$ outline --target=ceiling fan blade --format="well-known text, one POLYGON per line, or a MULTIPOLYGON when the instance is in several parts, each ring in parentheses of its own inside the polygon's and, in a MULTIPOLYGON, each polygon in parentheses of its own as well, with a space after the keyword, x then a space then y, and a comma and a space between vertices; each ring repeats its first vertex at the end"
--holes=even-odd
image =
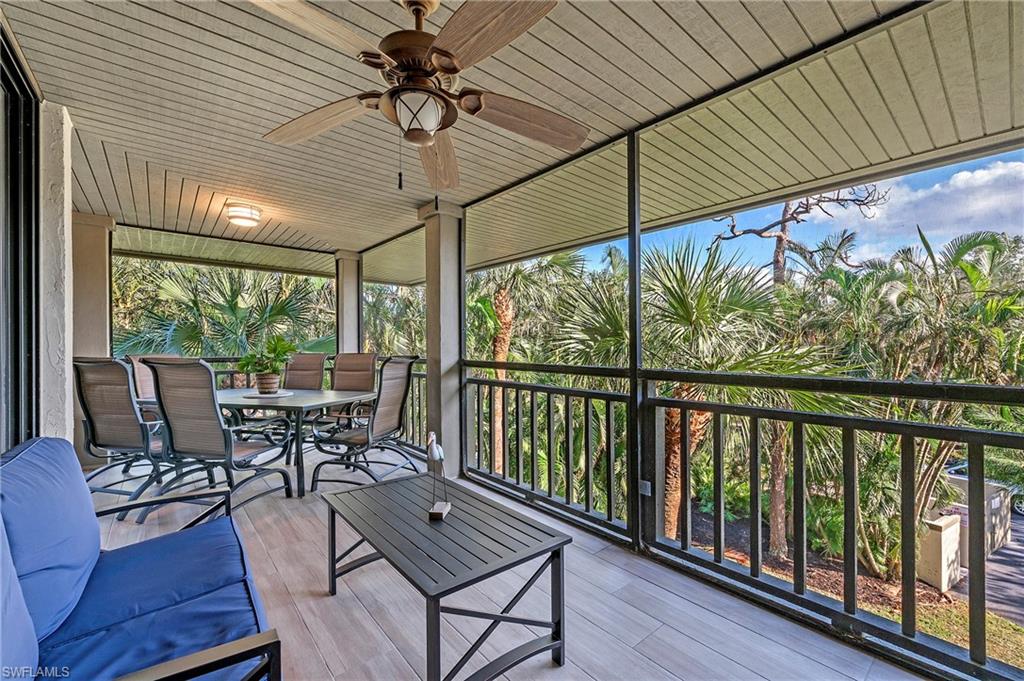
POLYGON ((256 3, 266 11, 310 36, 318 39, 337 48, 354 59, 363 55, 383 61, 386 65, 393 66, 395 62, 380 52, 376 46, 360 36, 331 14, 303 0, 270 0, 256 3))
POLYGON ((434 40, 430 55, 435 67, 446 73, 455 73, 470 67, 506 46, 533 26, 557 5, 557 0, 466 0, 450 18, 434 40))
POLYGON ((490 92, 483 92, 475 90, 463 90, 459 97, 459 104, 463 111, 492 124, 531 139, 571 152, 578 150, 585 142, 591 129, 563 115, 518 99, 490 92))
POLYGON ((285 123, 264 135, 263 139, 276 144, 290 145, 299 143, 367 113, 370 109, 360 101, 368 95, 356 95, 326 105, 302 115, 285 123))
POLYGON ((427 178, 431 186, 436 190, 458 189, 459 183, 459 176, 458 165, 452 140, 447 130, 440 130, 434 134, 434 143, 429 146, 419 148, 420 157, 427 178))

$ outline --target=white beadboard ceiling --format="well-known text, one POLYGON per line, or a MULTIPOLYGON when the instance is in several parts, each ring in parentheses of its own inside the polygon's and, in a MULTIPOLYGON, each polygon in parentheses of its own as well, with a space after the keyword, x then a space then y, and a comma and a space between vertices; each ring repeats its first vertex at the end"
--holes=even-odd
MULTIPOLYGON (((462 85, 497 91, 561 111, 592 127, 588 149, 682 106, 699 102, 695 109, 643 134, 643 223, 659 226, 874 172, 888 172, 1020 139, 1024 2, 943 3, 911 10, 850 45, 835 46, 816 59, 793 61, 906 7, 891 0, 646 2, 565 0, 527 34, 464 74, 462 85), (778 74, 716 97, 738 83, 777 70, 778 74)), ((399 145, 395 128, 371 115, 298 146, 286 149, 261 141, 262 133, 305 111, 367 89, 381 89, 375 72, 282 24, 254 2, 71 1, 5 0, 4 9, 46 97, 68 106, 76 127, 73 164, 75 210, 112 216, 121 224, 311 250, 364 250, 416 226, 416 207, 433 198, 411 149, 404 149, 405 190, 398 191, 399 145), (241 231, 228 225, 221 211, 227 198, 249 199, 265 211, 261 226, 241 231)), ((624 148, 614 145, 471 208, 467 220, 467 264, 470 268, 617 234, 624 228, 624 148)), ((454 129, 463 185, 441 198, 464 205, 557 163, 567 154, 463 116, 454 129)), ((368 253, 364 272, 369 280, 422 281, 422 234, 413 232, 368 253)), ((371 41, 411 24, 397 1, 317 2, 371 41)), ((426 25, 437 31, 460 2, 446 2, 426 25)))
MULTIPOLYGON (((641 223, 646 230, 692 221, 803 194, 893 175, 970 156, 978 156, 1024 146, 1024 2, 989 1, 934 3, 892 21, 881 28, 702 103, 640 134, 641 223)), ((467 210, 466 262, 478 266, 622 235, 626 230, 625 144, 617 144, 471 207, 467 210)), ((759 43, 745 43, 746 52, 752 56, 759 43)))
POLYGON ((114 255, 163 259, 190 263, 235 266, 312 275, 332 278, 336 276, 334 255, 317 251, 281 247, 174 231, 122 226, 116 227, 112 237, 112 251, 114 255))

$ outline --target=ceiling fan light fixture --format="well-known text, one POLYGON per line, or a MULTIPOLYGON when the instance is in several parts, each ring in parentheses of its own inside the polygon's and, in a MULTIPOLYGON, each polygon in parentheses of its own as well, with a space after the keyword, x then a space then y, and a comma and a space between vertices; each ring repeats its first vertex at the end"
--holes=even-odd
POLYGON ((228 221, 237 226, 250 228, 258 226, 262 212, 260 208, 250 203, 238 202, 228 202, 226 206, 226 210, 228 221))
POLYGON ((396 93, 393 99, 394 109, 405 140, 417 146, 428 146, 433 143, 434 135, 442 124, 447 105, 437 97, 427 92, 420 90, 404 90, 396 93))

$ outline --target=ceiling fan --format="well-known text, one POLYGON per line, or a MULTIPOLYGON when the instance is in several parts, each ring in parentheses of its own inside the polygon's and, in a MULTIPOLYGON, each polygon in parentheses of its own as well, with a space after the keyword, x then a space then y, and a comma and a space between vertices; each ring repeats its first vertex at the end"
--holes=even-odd
POLYGON ((559 113, 505 95, 466 88, 456 93, 458 74, 494 53, 531 28, 557 5, 557 0, 465 0, 436 36, 423 30, 424 19, 438 8, 441 0, 400 0, 415 20, 415 29, 389 33, 376 48, 332 15, 302 0, 272 0, 259 6, 298 29, 335 47, 378 71, 389 88, 383 92, 367 92, 333 102, 287 122, 263 136, 266 140, 281 144, 296 144, 350 121, 375 109, 400 128, 404 139, 417 147, 427 179, 436 190, 457 188, 459 180, 457 162, 452 141, 447 131, 456 121, 460 111, 523 136, 570 152, 579 149, 585 141, 590 129, 559 113))

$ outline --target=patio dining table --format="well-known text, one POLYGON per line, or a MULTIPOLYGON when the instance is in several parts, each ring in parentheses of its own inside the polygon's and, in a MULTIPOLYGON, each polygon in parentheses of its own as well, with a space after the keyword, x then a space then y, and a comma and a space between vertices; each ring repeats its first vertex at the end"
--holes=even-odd
POLYGON ((291 422, 293 431, 296 435, 293 441, 298 496, 303 497, 305 493, 305 476, 303 454, 303 431, 305 418, 307 414, 334 407, 373 401, 376 397, 376 392, 325 390, 282 390, 279 396, 257 398, 245 397, 256 392, 254 388, 242 388, 240 389, 222 389, 217 391, 218 402, 222 408, 237 410, 244 409, 255 409, 280 412, 284 413, 291 422))

